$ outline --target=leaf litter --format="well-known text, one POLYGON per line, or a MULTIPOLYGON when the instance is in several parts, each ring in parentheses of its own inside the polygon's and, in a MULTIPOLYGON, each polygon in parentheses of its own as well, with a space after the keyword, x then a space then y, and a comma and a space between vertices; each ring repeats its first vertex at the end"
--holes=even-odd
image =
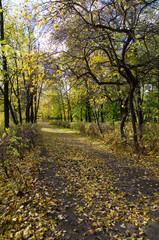
POLYGON ((144 239, 157 240, 159 235, 159 212, 158 205, 159 201, 158 194, 159 190, 158 169, 156 166, 156 161, 141 159, 139 160, 134 157, 128 158, 111 153, 106 152, 103 146, 94 143, 72 131, 57 129, 46 126, 42 128, 44 140, 44 145, 39 148, 33 153, 26 156, 23 172, 27 182, 27 189, 20 195, 12 191, 13 186, 10 187, 6 184, 1 184, 0 202, 1 220, 1 239, 72 239, 85 240, 94 239, 144 239))

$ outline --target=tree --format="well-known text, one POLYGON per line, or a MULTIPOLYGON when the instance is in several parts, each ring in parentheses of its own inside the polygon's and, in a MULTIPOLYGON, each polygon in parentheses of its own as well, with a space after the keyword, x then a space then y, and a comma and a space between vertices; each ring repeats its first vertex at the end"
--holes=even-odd
POLYGON ((121 136, 124 137, 124 124, 130 111, 133 132, 134 142, 136 149, 138 148, 138 135, 136 121, 138 120, 139 129, 141 133, 143 120, 142 103, 141 95, 143 88, 147 83, 146 78, 150 73, 151 75, 157 66, 153 63, 158 61, 158 33, 157 29, 158 23, 158 0, 123 1, 107 0, 109 1, 95 0, 89 0, 85 1, 81 0, 76 1, 70 0, 62 1, 49 1, 42 3, 34 4, 34 8, 35 16, 40 25, 45 24, 46 28, 49 32, 54 45, 58 42, 64 46, 63 50, 57 47, 56 52, 64 50, 63 56, 64 60, 62 64, 67 77, 70 79, 74 76, 74 82, 81 84, 91 78, 96 84, 105 86, 107 98, 111 102, 120 101, 121 123, 121 136), (115 92, 115 98, 107 94, 113 85, 115 92))
POLYGON ((0 0, 0 26, 1 32, 0 30, 1 38, 1 45, 2 63, 2 68, 3 86, 3 90, 1 86, 1 92, 3 93, 4 97, 4 114, 5 124, 5 128, 8 128, 9 126, 9 81, 7 65, 7 61, 4 48, 5 46, 4 29, 4 21, 3 14, 2 1, 0 0))
MULTIPOLYGON (((158 58, 155 51, 150 54, 149 48, 147 48, 148 45, 153 38, 153 30, 156 23, 155 19, 156 15, 155 12, 152 16, 152 11, 153 7, 157 11, 156 5, 158 4, 156 0, 144 1, 116 1, 112 0, 108 1, 70 1, 54 1, 44 4, 45 11, 50 5, 53 10, 50 14, 50 18, 55 17, 57 22, 66 18, 69 19, 69 26, 82 21, 82 27, 86 27, 88 34, 89 32, 88 39, 84 38, 84 31, 80 34, 79 29, 81 28, 77 28, 77 34, 82 35, 83 36, 83 41, 81 42, 77 39, 76 44, 79 45, 83 43, 88 42, 87 46, 84 44, 85 50, 84 60, 87 68, 87 73, 81 70, 81 75, 88 74, 99 84, 103 84, 97 76, 93 72, 90 64, 90 54, 95 51, 95 49, 100 49, 105 52, 112 68, 120 74, 126 82, 128 84, 127 95, 124 103, 129 105, 130 110, 135 147, 138 148, 138 141, 136 123, 136 116, 134 106, 134 95, 135 91, 140 84, 141 75, 143 75, 152 69, 152 62, 158 58), (94 50, 91 49, 89 43, 92 42, 92 32, 97 34, 96 40, 94 41, 94 50), (150 22, 146 20, 145 25, 143 19, 146 13, 154 20, 150 22), (57 9, 61 13, 57 15, 57 9), (143 46, 142 51, 141 50, 141 45, 143 46)), ((153 41, 152 45, 156 46, 155 41, 153 41)), ((73 32, 75 35, 75 28, 73 28, 73 32)))

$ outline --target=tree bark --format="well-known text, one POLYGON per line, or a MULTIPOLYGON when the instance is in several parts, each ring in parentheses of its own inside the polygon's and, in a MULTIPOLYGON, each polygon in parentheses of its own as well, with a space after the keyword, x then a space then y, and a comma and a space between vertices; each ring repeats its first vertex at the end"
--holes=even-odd
POLYGON ((159 122, 159 76, 158 78, 157 88, 158 92, 158 124, 159 122))
POLYGON ((104 117, 103 108, 103 104, 101 104, 101 109, 100 113, 101 117, 101 122, 104 122, 104 117))
POLYGON ((26 95, 27 93, 26 99, 27 97, 26 110, 26 123, 29 123, 30 121, 30 93, 29 86, 27 86, 27 90, 26 95))
POLYGON ((68 107, 68 122, 70 119, 71 123, 73 121, 72 112, 70 101, 68 94, 66 94, 68 107))
POLYGON ((99 119, 96 111, 95 100, 94 103, 94 107, 93 105, 94 112, 95 120, 97 127, 98 131, 99 129, 100 134, 102 134, 102 131, 99 123, 99 119))
POLYGON ((3 40, 4 42, 4 21, 3 16, 2 1, 0 0, 0 18, 1 16, 0 23, 0 28, 1 40, 2 57, 2 64, 4 76, 4 81, 3 79, 4 87, 4 114, 5 124, 5 128, 9 128, 9 79, 7 65, 7 60, 5 54, 5 52, 3 50, 4 43, 2 43, 3 40))
POLYGON ((65 122, 66 120, 66 118, 65 107, 63 98, 62 91, 60 91, 61 101, 63 112, 63 116, 65 122))
POLYGON ((87 118, 88 122, 92 122, 91 115, 91 108, 90 103, 88 97, 86 100, 86 110, 87 118))
POLYGON ((12 106, 11 99, 9 102, 9 107, 12 118, 15 125, 19 125, 17 124, 19 123, 17 117, 15 113, 15 111, 12 106))
POLYGON ((124 131, 125 122, 128 115, 128 102, 129 100, 128 96, 127 96, 123 104, 122 100, 120 103, 120 108, 121 118, 120 127, 121 139, 125 139, 126 137, 124 131))
POLYGON ((81 105, 80 117, 80 121, 83 122, 83 106, 81 105))
POLYGON ((140 89, 138 86, 137 93, 137 110, 138 120, 138 124, 140 135, 139 133, 140 140, 142 137, 142 132, 143 118, 142 108, 141 105, 142 107, 142 102, 140 89))
POLYGON ((137 132, 136 123, 136 118, 134 108, 133 100, 133 96, 135 89, 135 88, 133 85, 131 88, 130 86, 129 95, 129 106, 131 115, 131 119, 133 132, 133 138, 136 151, 137 150, 138 150, 139 145, 138 142, 137 132))
POLYGON ((30 117, 31 123, 34 123, 34 104, 33 93, 31 93, 30 100, 31 116, 30 117))
MULTIPOLYGON (((19 119, 21 126, 22 124, 22 118, 21 105, 20 96, 19 81, 18 74, 17 77, 17 92, 16 96, 18 100, 18 107, 19 119)), ((15 60, 16 70, 18 71, 17 56, 16 52, 15 54, 15 60)))

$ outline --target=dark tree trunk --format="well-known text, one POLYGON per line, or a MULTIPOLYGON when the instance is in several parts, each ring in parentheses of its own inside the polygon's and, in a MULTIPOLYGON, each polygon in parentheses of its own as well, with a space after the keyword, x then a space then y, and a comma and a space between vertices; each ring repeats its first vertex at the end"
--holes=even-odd
MULTIPOLYGON (((4 74, 4 78, 3 82, 4 86, 4 114, 5 124, 5 128, 9 128, 9 79, 7 65, 7 60, 5 55, 5 51, 4 53, 3 48, 4 44, 2 43, 1 42, 2 54, 2 66, 4 74)), ((5 40, 4 39, 4 23, 3 14, 2 5, 2 1, 0 0, 0 19, 1 17, 0 21, 1 41, 5 40)))
POLYGON ((83 106, 81 105, 80 117, 80 121, 83 122, 83 106))
POLYGON ((157 118, 159 124, 159 76, 158 78, 157 88, 158 94, 158 120, 157 118))
POLYGON ((19 119, 21 126, 22 124, 22 118, 21 105, 20 99, 18 97, 18 105, 19 119))
POLYGON ((133 138, 136 151, 137 150, 138 150, 139 145, 138 144, 137 130, 136 125, 136 118, 134 108, 133 100, 133 96, 135 89, 135 88, 133 85, 131 88, 130 86, 129 97, 129 106, 131 115, 131 119, 133 132, 133 138))
POLYGON ((30 101, 31 115, 30 117, 31 123, 34 123, 34 107, 33 94, 31 94, 30 101))
POLYGON ((104 122, 104 117, 103 108, 103 104, 101 104, 101 109, 100 113, 101 117, 101 122, 104 122))
POLYGON ((126 137, 124 131, 125 122, 128 115, 128 102, 129 100, 128 95, 125 100, 123 101, 125 102, 120 101, 120 110, 121 118, 120 127, 121 139, 125 139, 126 137))
MULTIPOLYGON (((91 116, 91 108, 90 104, 89 97, 86 97, 86 123, 87 121, 90 122, 92 121, 91 116)), ((85 78, 85 84, 87 91, 87 96, 89 96, 89 92, 87 80, 85 78)))
POLYGON ((102 134, 102 131, 99 123, 99 119, 98 115, 96 111, 95 100, 94 102, 94 107, 93 105, 94 113, 95 120, 97 127, 98 131, 99 129, 100 134, 102 134))
POLYGON ((137 91, 137 108, 138 122, 139 129, 140 135, 140 140, 142 137, 142 131, 143 119, 143 114, 142 109, 141 105, 142 107, 142 102, 140 88, 138 88, 137 91))
POLYGON ((85 115, 85 120, 87 123, 88 119, 87 108, 87 104, 86 106, 85 115))
POLYGON ((34 97, 34 121, 36 124, 37 120, 37 93, 34 97))
POLYGON ((8 98, 9 94, 9 82, 6 80, 5 79, 4 86, 4 110, 5 124, 5 128, 9 128, 9 96, 8 98))
POLYGON ((91 108, 90 103, 88 98, 86 101, 86 110, 88 118, 87 117, 88 122, 92 122, 91 115, 91 108))
POLYGON ((27 97, 26 111, 26 123, 29 123, 30 121, 30 93, 29 86, 27 86, 27 94, 26 99, 27 97))
POLYGON ((13 121, 15 125, 19 125, 17 124, 19 123, 17 118, 15 114, 15 112, 12 106, 11 101, 9 101, 9 105, 10 111, 13 121))

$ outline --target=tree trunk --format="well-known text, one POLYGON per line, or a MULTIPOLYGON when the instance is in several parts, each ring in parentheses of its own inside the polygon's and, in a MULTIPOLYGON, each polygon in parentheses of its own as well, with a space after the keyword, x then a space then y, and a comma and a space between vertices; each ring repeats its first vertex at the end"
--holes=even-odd
POLYGON ((101 122, 104 122, 104 117, 103 108, 103 104, 101 104, 101 109, 100 113, 101 117, 101 122))
POLYGON ((27 95, 26 99, 27 97, 26 111, 26 123, 29 123, 30 121, 30 93, 29 86, 27 86, 27 95))
POLYGON ((158 94, 158 124, 159 122, 159 76, 158 78, 158 82, 157 86, 158 94))
POLYGON ((21 105, 20 99, 18 97, 18 105, 19 119, 21 126, 22 124, 22 118, 21 105))
POLYGON ((123 104, 122 100, 120 103, 120 110, 121 118, 120 127, 121 139, 125 139, 126 137, 124 131, 125 122, 128 115, 128 103, 129 99, 128 96, 127 96, 123 104))
MULTIPOLYGON (((19 119, 21 126, 22 124, 22 118, 21 105, 20 96, 19 83, 19 79, 17 74, 17 92, 16 96, 18 100, 18 107, 19 119)), ((14 60, 15 58, 15 62, 17 73, 18 71, 17 56, 17 55, 15 52, 15 56, 14 60)))
POLYGON ((142 106, 141 108, 142 104, 141 95, 140 88, 138 88, 137 91, 137 108, 138 122, 139 129, 140 135, 140 140, 142 137, 142 131, 143 119, 142 106))
POLYGON ((80 117, 80 121, 83 122, 83 106, 81 105, 80 117))
POLYGON ((68 94, 66 94, 67 98, 68 110, 68 122, 70 119, 71 123, 73 121, 72 112, 71 105, 70 104, 70 100, 68 94))
POLYGON ((95 104, 95 100, 94 102, 94 107, 93 105, 94 113, 95 121, 97 125, 97 129, 99 130, 100 134, 102 134, 102 131, 99 123, 99 119, 97 114, 95 104))
POLYGON ((9 128, 9 96, 8 98, 9 94, 9 84, 8 80, 5 80, 4 85, 4 112, 5 124, 5 128, 9 128))
POLYGON ((9 101, 9 106, 12 118, 15 125, 19 125, 17 124, 19 123, 14 110, 12 106, 11 101, 9 101))
POLYGON ((64 121, 66 121, 66 116, 64 103, 62 93, 60 90, 61 102, 63 111, 64 121))
POLYGON ((37 120, 37 92, 34 97, 34 121, 36 124, 37 120))
POLYGON ((30 99, 31 97, 30 101, 31 113, 30 119, 32 124, 33 122, 34 124, 34 108, 33 104, 34 106, 33 95, 32 93, 30 99))
POLYGON ((90 103, 88 98, 86 101, 86 109, 87 115, 88 119, 87 117, 88 122, 92 122, 91 115, 91 108, 90 103))
POLYGON ((135 89, 135 88, 133 85, 131 88, 130 86, 129 97, 129 106, 131 115, 131 119, 133 132, 133 138, 136 151, 137 150, 138 150, 139 145, 138 142, 137 132, 136 125, 136 118, 134 108, 133 100, 133 96, 135 89))
MULTIPOLYGON (((5 54, 5 52, 3 50, 4 43, 1 43, 2 59, 2 65, 4 76, 4 81, 3 79, 4 87, 4 114, 5 124, 5 128, 9 128, 9 79, 7 65, 7 60, 5 54)), ((0 19, 1 41, 4 41, 4 23, 3 14, 2 5, 2 1, 0 0, 0 15, 1 19, 0 19)))
POLYGON ((41 83, 39 93, 37 96, 37 90, 36 93, 36 97, 35 101, 36 105, 35 118, 35 122, 37 122, 37 117, 40 104, 40 100, 43 86, 43 83, 41 83))

